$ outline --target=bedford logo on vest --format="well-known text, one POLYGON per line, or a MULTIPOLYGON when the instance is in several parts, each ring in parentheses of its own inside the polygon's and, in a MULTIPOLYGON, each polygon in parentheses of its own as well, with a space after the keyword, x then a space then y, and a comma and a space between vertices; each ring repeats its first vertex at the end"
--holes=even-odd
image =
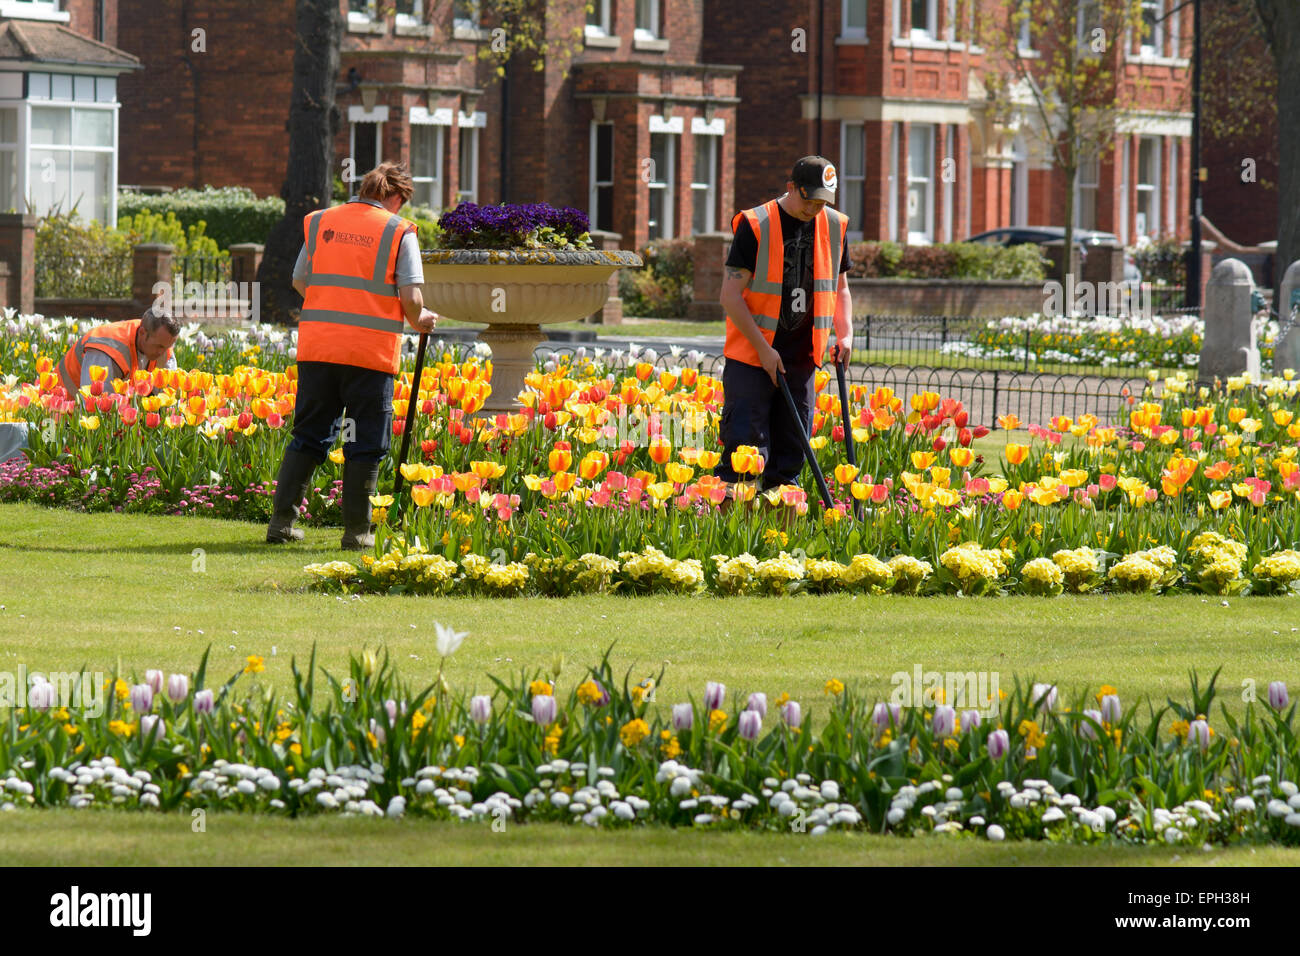
POLYGON ((155 309, 182 319, 207 319, 234 318, 256 322, 260 320, 260 282, 182 282, 178 276, 172 283, 158 282, 152 288, 155 309))
POLYGON ((323 240, 327 243, 337 241, 342 244, 350 244, 363 246, 368 248, 374 246, 375 238, 371 235, 342 232, 327 228, 322 234, 323 240))

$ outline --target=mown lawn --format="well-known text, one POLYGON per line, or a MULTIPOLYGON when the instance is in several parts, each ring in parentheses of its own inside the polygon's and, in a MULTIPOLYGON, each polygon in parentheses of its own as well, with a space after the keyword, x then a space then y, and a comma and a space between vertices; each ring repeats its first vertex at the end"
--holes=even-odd
POLYGON ((865 834, 830 833, 814 838, 808 835, 675 831, 663 827, 597 832, 581 826, 538 824, 508 826, 500 833, 483 824, 326 818, 296 820, 228 814, 208 814, 203 832, 195 832, 189 814, 165 816, 94 811, 51 810, 0 814, 0 866, 162 865, 211 866, 374 865, 445 865, 866 866, 988 865, 997 866, 1300 866, 1300 850, 1268 847, 1213 849, 1060 846, 1042 843, 994 844, 981 839, 932 837, 913 839, 865 834))
MULTIPOLYGON (((1286 599, 1121 596, 1043 599, 804 597, 788 599, 594 596, 568 599, 344 598, 307 592, 303 564, 337 558, 338 529, 308 529, 305 544, 273 548, 262 543, 263 528, 234 522, 55 511, 28 505, 0 505, 0 670, 56 670, 189 671, 211 645, 211 673, 224 680, 252 653, 266 658, 265 681, 287 690, 291 656, 305 660, 314 643, 326 668, 342 671, 349 652, 382 645, 415 683, 432 682, 437 669, 433 622, 440 621, 471 633, 445 670, 454 688, 489 690, 487 674, 546 669, 563 653, 561 684, 581 680, 586 666, 613 644, 612 662, 636 679, 665 670, 656 701, 661 708, 702 693, 706 680, 723 681, 731 694, 787 692, 821 718, 824 682, 831 676, 885 697, 896 671, 996 671, 1003 689, 1018 679, 1056 681, 1068 698, 1113 683, 1126 703, 1141 697, 1186 699, 1190 669, 1205 677, 1221 666, 1220 701, 1240 712, 1244 681, 1300 683, 1300 616, 1286 599)), ((42 811, 0 815, 0 863, 83 861, 219 863, 479 862, 830 863, 1168 863, 1167 852, 923 842, 858 836, 820 840, 734 834, 590 833, 553 826, 516 827, 505 837, 475 826, 330 820, 291 821, 228 817, 210 820, 207 834, 191 834, 189 819, 42 811)), ((1185 862, 1297 864, 1297 854, 1249 850, 1186 855, 1185 862)))

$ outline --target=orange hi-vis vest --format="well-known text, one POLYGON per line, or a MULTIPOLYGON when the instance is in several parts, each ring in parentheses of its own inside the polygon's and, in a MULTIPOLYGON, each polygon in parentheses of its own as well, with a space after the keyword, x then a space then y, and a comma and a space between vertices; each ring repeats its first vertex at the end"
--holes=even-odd
MULTIPOLYGON (((754 275, 742 295, 764 339, 769 345, 773 342, 779 321, 782 298, 784 249, 778 201, 774 199, 763 205, 737 213, 732 222, 733 234, 743 218, 748 221, 758 241, 754 275)), ((813 322, 813 355, 817 366, 822 365, 835 312, 841 257, 844 253, 848 217, 826 205, 815 219, 812 304, 813 322)), ((756 366, 761 365, 758 353, 728 315, 726 323, 725 357, 756 366)))
MULTIPOLYGON (((139 318, 99 326, 81 336, 67 352, 59 365, 60 381, 69 396, 75 396, 80 386, 84 355, 87 349, 100 351, 109 355, 118 369, 117 378, 128 379, 134 370, 140 369, 136 347, 136 334, 142 322, 139 318)), ((150 372, 155 368, 156 363, 151 362, 146 366, 150 372)))
POLYGON ((308 263, 308 287, 299 320, 297 360, 351 365, 396 374, 399 368, 400 344, 405 321, 395 277, 400 242, 407 232, 414 232, 417 225, 366 202, 352 202, 309 214, 304 221, 308 263))

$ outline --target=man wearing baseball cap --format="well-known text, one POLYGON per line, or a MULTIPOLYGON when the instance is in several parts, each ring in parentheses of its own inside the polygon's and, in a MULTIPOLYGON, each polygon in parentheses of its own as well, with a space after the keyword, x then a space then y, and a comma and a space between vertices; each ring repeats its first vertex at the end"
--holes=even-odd
POLYGON ((742 480, 731 466, 731 453, 740 445, 755 446, 764 459, 763 489, 797 482, 804 463, 800 433, 809 434, 815 397, 814 375, 825 359, 831 327, 837 336, 831 359, 847 364, 852 349, 852 305, 846 275, 850 265, 846 240, 848 217, 827 205, 834 202, 837 179, 835 167, 822 156, 807 156, 795 163, 783 196, 737 214, 732 221, 734 237, 726 263, 720 301, 726 315, 725 365, 723 372, 724 401, 720 436, 725 447, 715 474, 727 482, 742 480), (793 420, 778 386, 777 372, 784 374, 800 414, 793 420))

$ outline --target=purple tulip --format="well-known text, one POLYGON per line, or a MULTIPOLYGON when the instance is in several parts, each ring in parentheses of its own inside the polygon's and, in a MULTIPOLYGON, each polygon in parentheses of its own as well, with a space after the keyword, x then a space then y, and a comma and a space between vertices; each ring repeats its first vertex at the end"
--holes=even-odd
POLYGON ((398 714, 398 706, 396 701, 392 699, 387 699, 384 705, 388 720, 389 726, 391 726, 396 722, 398 714))
POLYGON ((47 681, 42 680, 33 684, 30 688, 27 697, 28 708, 43 712, 56 704, 56 687, 47 681))
POLYGON ((993 760, 998 760, 1007 754, 1010 748, 1010 739, 1007 730, 1000 729, 991 733, 987 740, 986 746, 989 757, 993 760))
POLYGON ((1030 704, 1044 710, 1050 711, 1055 709, 1057 698, 1057 689, 1054 685, 1043 683, 1035 683, 1032 687, 1030 704))
POLYGON ((897 725, 901 719, 901 704, 895 703, 881 703, 876 704, 873 709, 872 720, 877 728, 884 729, 892 724, 897 725))
MULTIPOLYGON (((1096 728, 1086 720, 1079 723, 1079 731, 1082 736, 1089 740, 1097 740, 1097 734, 1096 728)), ((1093 709, 1087 709, 1082 712, 1084 717, 1090 718, 1098 723, 1103 722, 1103 716, 1101 711, 1093 709)))
POLYGON ((757 739, 762 723, 762 716, 755 710, 746 710, 739 715, 737 726, 739 735, 743 739, 751 741, 757 739))
POLYGON ((1113 725, 1119 723, 1122 717, 1122 709, 1120 700, 1118 696, 1114 694, 1107 694, 1102 697, 1101 704, 1101 717, 1102 721, 1113 725))
POLYGON ((1274 681, 1269 684, 1268 689, 1268 704, 1275 710, 1281 711, 1289 705, 1289 696, 1286 684, 1282 681, 1274 681))
POLYGON ((1187 738, 1189 743, 1195 742, 1203 752, 1207 749, 1209 744, 1210 730, 1207 720, 1198 719, 1191 722, 1189 726, 1187 738))
POLYGON ((674 704, 672 710, 672 721, 674 729, 679 731, 690 730, 693 725, 693 706, 689 703, 674 704))
POLYGON ((531 706, 532 713, 534 720, 538 725, 545 726, 554 722, 558 713, 558 705, 554 696, 538 694, 533 696, 531 706))
POLYGON ((962 712, 960 725, 963 732, 969 732, 979 727, 982 719, 979 711, 972 709, 962 712))
POLYGON ((146 682, 150 687, 154 695, 158 695, 162 693, 164 682, 164 674, 162 670, 152 669, 146 670, 146 682))
POLYGON ((193 701, 193 706, 195 714, 210 714, 214 712, 215 706, 215 701, 214 692, 210 689, 204 689, 195 693, 193 701))
POLYGON ((726 689, 724 684, 716 682, 707 682, 704 700, 706 710, 711 711, 722 708, 725 697, 726 689))
POLYGON ((951 736, 955 728, 956 712, 950 705, 939 705, 935 709, 932 721, 932 730, 936 737, 945 738, 951 736))
POLYGON ((132 709, 141 714, 149 712, 152 707, 154 692, 149 683, 132 686, 130 693, 130 698, 132 709))
POLYGON ((165 724, 161 717, 150 714, 146 714, 140 718, 140 731, 142 740, 154 736, 155 740, 160 740, 164 736, 166 731, 165 724))
POLYGON ((768 708, 767 697, 765 693, 760 692, 750 693, 747 703, 746 710, 755 712, 759 714, 760 718, 765 718, 768 708))
POLYGON ((802 719, 802 714, 800 705, 794 701, 789 701, 781 707, 781 715, 783 720, 788 727, 795 729, 800 727, 802 719))
POLYGON ((173 674, 168 678, 167 685, 167 696, 174 703, 179 703, 185 699, 188 695, 188 677, 183 674, 173 674))
POLYGON ((488 723, 492 715, 492 709, 491 698, 486 695, 477 695, 472 698, 470 704, 470 716, 473 721, 481 725, 488 723))

